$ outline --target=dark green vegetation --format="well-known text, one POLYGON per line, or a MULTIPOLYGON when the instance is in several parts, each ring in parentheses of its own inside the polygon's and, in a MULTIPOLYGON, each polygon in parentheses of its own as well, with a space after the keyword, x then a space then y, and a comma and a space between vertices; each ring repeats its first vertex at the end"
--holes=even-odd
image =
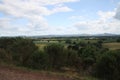
MULTIPOLYGON (((67 71, 74 72, 83 76, 85 76, 85 75, 98 78, 102 80, 120 80, 120 48, 119 37, 101 37, 97 38, 95 37, 89 38, 85 37, 79 38, 80 37, 74 38, 58 38, 40 39, 36 39, 22 38, 16 37, 18 38, 0 38, 0 63, 4 63, 11 64, 18 66, 26 67, 28 68, 41 70, 67 72, 67 71), (116 46, 117 44, 117 48, 116 46), (112 46, 112 50, 111 48, 112 46)), ((77 78, 75 79, 80 79, 78 78, 77 78)), ((87 79, 85 80, 90 80, 88 79, 87 79)))

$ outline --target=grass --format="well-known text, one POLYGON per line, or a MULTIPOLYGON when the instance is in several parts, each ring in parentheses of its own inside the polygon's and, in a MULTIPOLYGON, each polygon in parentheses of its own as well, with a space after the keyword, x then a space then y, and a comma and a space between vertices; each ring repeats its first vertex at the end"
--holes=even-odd
MULTIPOLYGON (((56 43, 62 44, 66 46, 69 45, 65 43, 65 40, 67 39, 61 39, 63 40, 59 42, 57 39, 43 39, 39 41, 35 41, 33 42, 37 45, 36 46, 40 47, 38 48, 43 50, 44 47, 49 44, 56 43)), ((73 38, 73 39, 70 40, 73 42, 78 42, 76 43, 82 42, 86 42, 84 43, 89 42, 94 43, 98 41, 96 40, 89 40, 81 39, 77 40, 73 38)))
POLYGON ((99 79, 89 76, 88 77, 84 77, 84 79, 82 80, 97 80, 99 79))
POLYGON ((110 43, 105 43, 102 45, 106 48, 109 48, 111 50, 115 50, 120 49, 120 43, 114 42, 110 43))
MULTIPOLYGON (((36 46, 40 47, 38 48, 42 50, 44 49, 44 48, 47 44, 58 43, 62 44, 66 46, 68 45, 66 44, 64 39, 63 38, 61 42, 60 42, 56 39, 44 39, 40 41, 35 41, 36 46), (48 40, 49 40, 49 41, 48 42, 48 40)), ((115 42, 111 42, 109 43, 103 43, 103 47, 108 48, 111 50, 113 50, 120 49, 120 43, 115 42)), ((88 41, 92 43, 94 43, 98 41, 99 40, 91 40, 93 39, 89 40, 81 39, 77 40, 75 39, 71 39, 73 43, 74 41, 78 43, 81 42, 88 42, 88 41)))
POLYGON ((36 43, 38 44, 34 44, 41 50, 45 49, 43 48, 48 44, 45 44, 39 43, 40 44, 36 43))
POLYGON ((37 47, 39 47, 40 50, 43 50, 45 46, 47 46, 49 44, 56 43, 66 45, 65 42, 66 41, 62 41, 60 42, 56 40, 57 41, 53 40, 55 41, 52 40, 49 40, 49 42, 45 40, 43 41, 36 41, 34 42, 37 47))

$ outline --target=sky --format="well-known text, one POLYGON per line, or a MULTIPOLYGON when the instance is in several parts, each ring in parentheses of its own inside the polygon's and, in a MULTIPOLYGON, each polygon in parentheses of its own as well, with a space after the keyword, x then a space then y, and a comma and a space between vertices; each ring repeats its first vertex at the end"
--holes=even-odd
POLYGON ((80 34, 100 34, 105 33, 120 34, 120 0, 0 0, 0 36, 18 36, 23 35, 27 36, 42 35, 61 35, 80 34))

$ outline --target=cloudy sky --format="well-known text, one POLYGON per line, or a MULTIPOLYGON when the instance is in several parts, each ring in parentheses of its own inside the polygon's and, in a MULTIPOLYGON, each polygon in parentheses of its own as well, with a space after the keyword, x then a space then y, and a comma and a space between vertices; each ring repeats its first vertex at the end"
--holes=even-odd
POLYGON ((94 34, 109 33, 120 34, 120 0, 0 0, 0 36, 8 36, 27 35, 54 35, 75 34, 94 34))

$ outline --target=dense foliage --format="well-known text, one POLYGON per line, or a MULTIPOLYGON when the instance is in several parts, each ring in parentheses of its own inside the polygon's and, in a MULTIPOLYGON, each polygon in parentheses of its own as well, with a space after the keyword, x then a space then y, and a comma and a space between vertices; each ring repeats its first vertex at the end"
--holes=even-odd
POLYGON ((96 64, 95 75, 100 78, 107 80, 120 80, 120 75, 119 77, 120 73, 120 51, 112 51, 110 52, 106 52, 108 53, 103 54, 96 64))
POLYGON ((30 60, 28 59, 32 56, 31 55, 35 53, 38 49, 35 45, 32 40, 28 39, 18 38, 1 38, 0 41, 0 57, 4 58, 7 62, 12 63, 17 65, 26 66, 28 61, 30 60))
POLYGON ((92 43, 88 41, 89 42, 73 42, 70 40, 66 40, 65 44, 66 43, 67 44, 66 48, 64 45, 55 43, 53 44, 49 44, 43 48, 45 49, 43 50, 41 50, 35 45, 33 39, 21 38, 17 37, 19 38, 0 38, 0 62, 2 62, 16 65, 17 66, 22 66, 35 69, 46 70, 54 70, 65 71, 65 69, 69 69, 73 70, 73 69, 78 73, 83 71, 89 74, 91 74, 103 80, 103 79, 108 80, 120 80, 120 76, 119 78, 120 72, 120 50, 111 51, 108 49, 102 47, 103 40, 99 40, 96 42, 92 43))

